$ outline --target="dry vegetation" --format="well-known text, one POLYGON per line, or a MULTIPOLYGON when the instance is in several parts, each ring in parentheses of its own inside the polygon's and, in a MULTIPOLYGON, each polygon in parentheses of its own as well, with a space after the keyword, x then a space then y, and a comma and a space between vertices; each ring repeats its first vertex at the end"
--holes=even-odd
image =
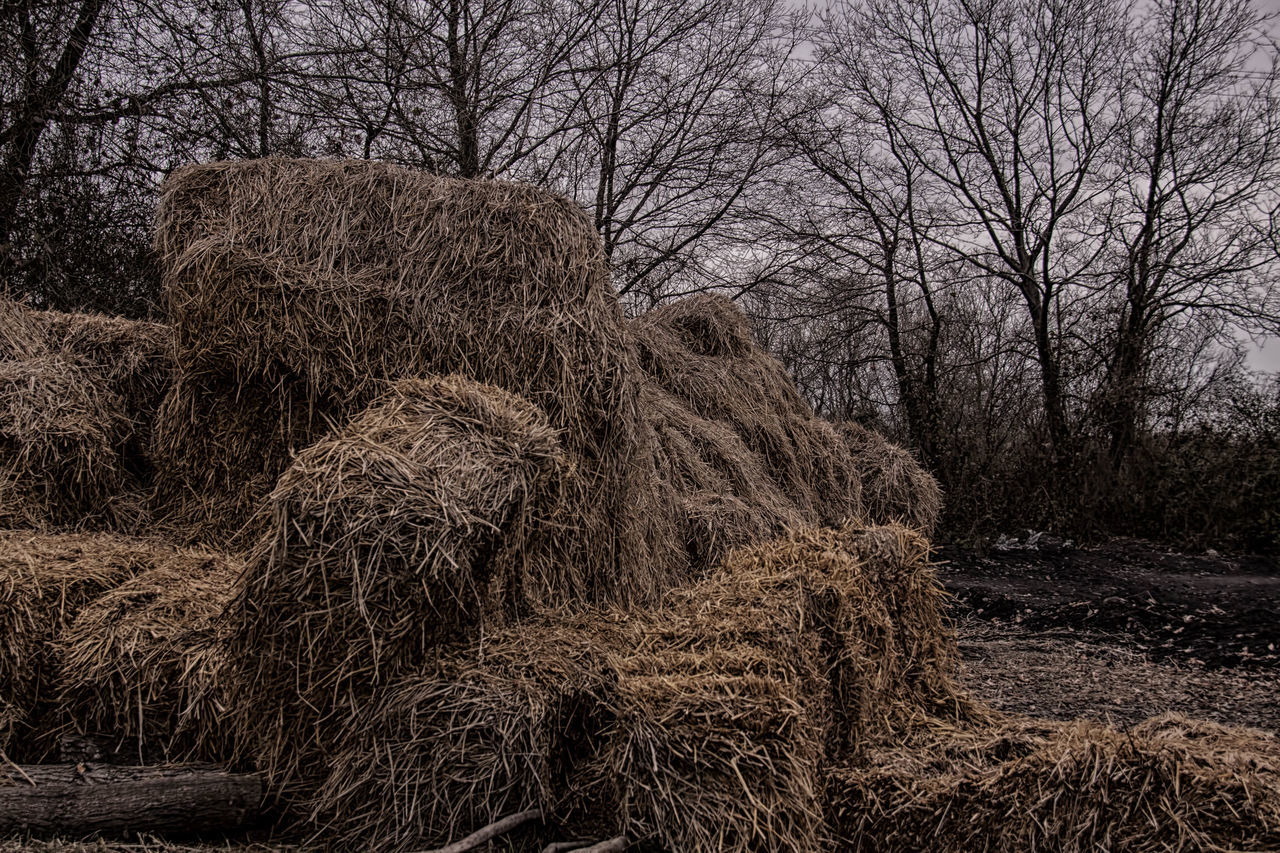
POLYGON ((525 186, 443 179, 370 163, 271 160, 185 168, 167 186, 158 231, 171 311, 174 356, 130 363, 120 352, 152 351, 156 326, 129 327, 96 351, 63 335, 52 350, 35 331, 75 322, 5 306, 8 383, 0 430, 22 448, 0 459, 13 483, 41 486, 46 507, 0 541, 0 684, 0 745, 11 758, 40 759, 69 731, 144 759, 219 760, 264 773, 285 835, 359 849, 420 850, 529 807, 542 810, 540 835, 514 842, 616 837, 670 851, 1236 849, 1265 851, 1280 845, 1276 741, 1263 733, 1165 717, 1122 731, 1095 723, 1038 721, 988 708, 959 685, 957 647, 927 541, 940 509, 938 486, 908 455, 871 433, 816 418, 729 300, 702 296, 624 321, 589 222, 569 203, 525 186), (140 516, 75 512, 133 494, 170 539, 221 543, 216 551, 120 536, 140 516), (164 375, 164 404, 133 388, 145 362, 164 375), (83 427, 59 444, 45 425, 56 416, 83 427), (69 375, 81 394, 50 390, 69 375))

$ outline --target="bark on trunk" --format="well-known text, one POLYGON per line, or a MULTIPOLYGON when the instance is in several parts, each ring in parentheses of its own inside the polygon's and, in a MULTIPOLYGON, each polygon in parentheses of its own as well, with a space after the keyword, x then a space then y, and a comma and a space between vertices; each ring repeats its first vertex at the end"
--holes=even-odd
POLYGON ((93 834, 115 836, 142 833, 183 834, 222 833, 240 828, 260 814, 264 792, 263 780, 258 775, 229 773, 213 767, 128 767, 89 764, 0 766, 0 837, 18 834, 51 835, 78 837, 93 834))

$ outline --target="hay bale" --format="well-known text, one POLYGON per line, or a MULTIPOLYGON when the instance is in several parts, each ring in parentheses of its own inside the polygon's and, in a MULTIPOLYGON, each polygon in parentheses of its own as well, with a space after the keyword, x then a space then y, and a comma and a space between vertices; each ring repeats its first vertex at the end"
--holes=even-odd
POLYGON ((916 462, 909 451, 891 443, 878 434, 854 422, 843 422, 838 427, 862 482, 862 496, 866 518, 874 524, 902 523, 922 531, 927 537, 932 535, 941 511, 941 491, 936 480, 916 462))
POLYGON ((124 404, 94 368, 60 354, 0 363, 0 518, 12 526, 71 526, 86 523, 88 516, 99 515, 124 528, 135 524, 140 503, 121 499, 135 483, 127 464, 134 423, 126 416, 124 404))
POLYGON ((266 518, 254 515, 263 497, 270 491, 289 462, 291 448, 311 444, 311 436, 327 434, 331 424, 322 413, 310 409, 287 385, 270 387, 254 383, 231 385, 206 376, 177 376, 160 405, 149 453, 155 467, 154 511, 170 537, 191 544, 214 544, 235 549, 248 547, 262 531, 266 518))
POLYGON ((34 310, 0 299, 0 517, 11 526, 54 527, 105 527, 120 532, 137 530, 145 516, 143 494, 150 481, 150 464, 146 452, 151 426, 169 375, 168 332, 165 326, 97 315, 34 310))
POLYGON ((401 381, 334 436, 300 453, 267 501, 268 529, 252 552, 229 613, 233 629, 229 644, 245 742, 256 762, 282 787, 320 772, 324 746, 348 725, 374 689, 423 664, 440 644, 473 638, 483 625, 496 626, 540 602, 566 595, 582 582, 571 574, 580 568, 559 553, 562 487, 569 475, 557 432, 533 404, 505 391, 457 377, 401 381))
POLYGON ((579 613, 559 611, 503 629, 480 643, 445 648, 436 663, 394 685, 370 706, 330 765, 331 771, 312 804, 312 823, 350 843, 388 851, 443 844, 505 816, 532 807, 543 808, 548 820, 562 826, 561 837, 611 837, 617 825, 613 780, 606 778, 600 748, 610 724, 610 676, 606 656, 620 644, 619 612, 591 610, 579 613))
POLYGON ((4 698, 9 706, 7 727, 0 728, 0 749, 7 749, 11 757, 35 761, 46 744, 35 737, 54 696, 57 669, 56 640, 81 609, 115 586, 151 567, 178 559, 177 550, 157 543, 102 534, 71 534, 51 535, 14 531, 0 531, 0 684, 6 685, 4 698))
MULTIPOLYGON (((669 441, 662 448, 677 468, 694 469, 701 454, 710 451, 714 459, 702 457, 705 463, 725 474, 723 460, 755 466, 748 476, 730 478, 735 496, 776 519, 798 514, 805 523, 837 525, 862 516, 859 479, 852 468, 846 448, 830 424, 815 416, 777 360, 754 343, 745 317, 734 302, 717 295, 698 295, 659 307, 633 321, 642 370, 664 394, 646 393, 641 406, 661 435, 679 431, 698 436, 700 447, 691 450, 669 441), (725 432, 735 433, 737 441, 727 440, 725 432), (748 493, 738 491, 746 482, 748 493)), ((763 528, 752 541, 765 541, 773 531, 763 528)), ((677 479, 672 485, 681 497, 689 496, 677 479)))
MULTIPOLYGON (((647 473, 636 407, 635 352, 608 276, 599 237, 585 212, 564 199, 522 184, 452 179, 373 162, 269 159, 188 167, 177 171, 164 183, 155 243, 164 271, 167 304, 177 337, 177 361, 186 374, 211 377, 231 388, 254 382, 273 389, 284 382, 302 410, 325 413, 341 424, 370 402, 383 381, 455 373, 524 396, 545 412, 580 472, 578 495, 570 495, 579 522, 564 535, 572 540, 584 582, 574 593, 582 597, 654 599, 669 581, 670 557, 652 549, 645 532, 614 521, 633 512, 647 473)), ((319 438, 315 433, 290 444, 294 451, 319 438)), ((280 411, 268 409, 262 427, 271 434, 281 431, 265 421, 280 411)), ((201 427, 193 423, 172 432, 195 436, 201 427)), ((236 460, 209 458, 209 465, 232 468, 236 460)))
POLYGON ((1072 853, 1101 850, 1131 851, 1272 850, 1280 848, 1280 744, 1269 734, 1164 715, 1122 732, 1093 723, 1008 718, 994 725, 959 728, 926 722, 902 745, 876 753, 871 760, 838 768, 830 774, 830 814, 843 846, 857 851, 1006 851, 1051 850, 1072 853))
POLYGON ((45 311, 36 313, 52 350, 72 355, 97 369, 113 392, 124 401, 126 414, 134 424, 139 450, 145 449, 158 408, 171 379, 172 366, 172 331, 167 325, 98 314, 45 311))
POLYGON ((120 753, 137 757, 141 763, 162 763, 185 760, 219 761, 228 754, 226 734, 220 727, 225 710, 219 677, 224 663, 222 641, 217 625, 242 565, 224 556, 191 550, 173 552, 159 564, 126 581, 81 609, 55 642, 61 662, 57 703, 75 732, 120 753))
POLYGON ((673 590, 656 610, 605 609, 542 614, 488 635, 480 644, 448 648, 424 671, 406 676, 366 710, 330 763, 331 772, 312 804, 316 824, 354 842, 392 851, 442 841, 515 810, 536 806, 573 837, 625 834, 663 849, 821 850, 823 781, 827 764, 848 750, 891 741, 895 722, 930 710, 958 714, 968 707, 950 679, 955 647, 939 616, 941 596, 922 539, 904 528, 848 529, 794 531, 775 543, 734 552, 719 571, 691 587, 673 590))
POLYGON ((701 642, 686 651, 670 639, 620 659, 616 701, 619 735, 607 751, 611 776, 621 788, 622 825, 629 837, 645 839, 667 850, 770 851, 815 851, 823 849, 821 765, 826 735, 825 696, 812 692, 825 686, 790 657, 779 657, 770 647, 748 642, 701 642))

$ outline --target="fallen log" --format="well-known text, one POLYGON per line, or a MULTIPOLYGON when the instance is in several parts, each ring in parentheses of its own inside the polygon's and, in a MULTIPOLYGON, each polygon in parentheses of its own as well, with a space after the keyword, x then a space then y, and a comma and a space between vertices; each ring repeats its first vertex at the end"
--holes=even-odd
POLYGON ((142 833, 178 835, 226 833, 244 826, 261 813, 264 790, 261 776, 231 773, 209 766, 131 767, 96 764, 26 765, 0 765, 0 835, 57 835, 77 837, 95 834, 110 836, 130 836, 142 833))

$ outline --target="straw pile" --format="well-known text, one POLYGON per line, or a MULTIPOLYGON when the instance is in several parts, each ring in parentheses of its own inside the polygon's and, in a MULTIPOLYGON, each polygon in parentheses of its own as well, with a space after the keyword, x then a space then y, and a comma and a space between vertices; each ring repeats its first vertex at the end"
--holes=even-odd
MULTIPOLYGON (((173 457, 200 459, 216 470, 247 470, 242 482, 266 481, 284 470, 289 452, 320 439, 327 424, 343 424, 370 402, 383 381, 455 373, 524 396, 546 414, 580 473, 570 500, 578 523, 566 533, 585 582, 572 592, 580 598, 652 600, 669 581, 671 558, 636 526, 614 521, 635 514, 645 485, 647 455, 636 409, 635 351, 610 282, 597 234, 587 214, 568 201, 532 187, 504 182, 450 179, 370 161, 267 160, 194 166, 175 171, 163 188, 156 235, 182 374, 223 399, 246 395, 266 403, 279 393, 288 403, 268 406, 256 424, 233 418, 242 441, 206 442, 201 419, 175 420, 189 406, 173 405, 165 427, 173 457), (287 435, 286 449, 278 451, 259 436, 287 435), (240 458, 237 447, 264 447, 255 458, 240 458), (312 416, 295 434, 298 411, 312 416)), ((212 519, 231 530, 245 522, 246 501, 232 501, 225 518, 212 519)))
POLYGON ((316 412, 308 410, 304 399, 290 393, 287 385, 271 389, 252 384, 237 387, 220 384, 198 376, 178 376, 160 405, 150 451, 156 466, 156 504, 176 537, 188 542, 218 542, 220 547, 238 549, 249 546, 260 531, 249 520, 278 478, 282 460, 287 460, 292 449, 306 447, 312 434, 324 434, 330 425, 316 412))
POLYGON ((681 512, 684 541, 695 568, 709 568, 732 547, 764 541, 794 523, 838 525, 862 515, 859 479, 843 441, 830 424, 815 416, 778 361, 754 343, 746 318, 732 301, 717 295, 698 295, 660 307, 634 320, 641 366, 649 380, 641 395, 642 412, 655 438, 657 472, 681 512))
POLYGON ((217 624, 241 566, 223 556, 185 549, 170 552, 162 562, 112 589, 82 609, 55 642, 61 662, 57 703, 77 734, 90 737, 112 752, 131 755, 144 764, 184 760, 214 761, 227 757, 226 732, 219 727, 224 709, 219 678, 224 660, 217 624))
POLYGON ((230 647, 245 739, 257 764, 283 786, 317 772, 325 745, 348 725, 376 687, 421 665, 440 643, 465 640, 581 583, 572 573, 577 567, 559 554, 561 496, 570 474, 557 433, 533 404, 500 389, 457 377, 399 381, 340 432, 299 454, 268 499, 269 529, 250 555, 248 567, 229 612, 233 626, 230 647))
POLYGON ((0 457, 0 520, 12 526, 47 527, 106 527, 117 530, 135 530, 141 523, 150 468, 145 451, 155 413, 168 378, 167 331, 163 326, 95 315, 34 311, 6 300, 0 300, 0 457))
POLYGON ((834 770, 829 777, 832 821, 847 849, 873 851, 1008 851, 1049 850, 1076 853, 1091 851, 1272 851, 1280 848, 1280 743, 1265 733, 1164 715, 1122 733, 1093 723, 1060 723, 1013 718, 992 726, 960 729, 935 723, 922 726, 904 744, 878 752, 867 762, 834 770))
POLYGON ((920 466, 907 450, 891 443, 878 434, 854 422, 843 422, 838 428, 862 482, 862 498, 866 519, 875 524, 903 523, 921 531, 926 535, 932 535, 941 511, 942 496, 936 480, 920 466))
POLYGON ((940 615, 940 595, 920 537, 903 528, 847 529, 796 531, 771 544, 736 551, 716 574, 691 587, 673 591, 657 610, 549 613, 488 636, 482 644, 447 649, 433 666, 398 683, 353 728, 315 802, 315 818, 327 831, 383 849, 438 842, 516 810, 537 805, 571 833, 626 834, 671 850, 815 850, 823 839, 823 772, 831 756, 882 741, 901 714, 965 710, 952 684, 953 649, 940 615))
POLYGON ((105 511, 113 515, 112 500, 126 490, 127 473, 123 464, 124 448, 132 434, 132 424, 125 414, 123 399, 106 389, 97 374, 91 369, 61 355, 50 355, 0 364, 0 517, 13 526, 74 525, 105 511))
POLYGON ((180 551, 157 543, 102 534, 45 535, 30 532, 0 531, 0 684, 7 685, 3 698, 8 704, 7 725, 0 729, 0 748, 26 758, 36 758, 43 745, 30 737, 53 701, 58 660, 55 642, 81 609, 112 588, 154 566, 179 564, 187 557, 180 551))

